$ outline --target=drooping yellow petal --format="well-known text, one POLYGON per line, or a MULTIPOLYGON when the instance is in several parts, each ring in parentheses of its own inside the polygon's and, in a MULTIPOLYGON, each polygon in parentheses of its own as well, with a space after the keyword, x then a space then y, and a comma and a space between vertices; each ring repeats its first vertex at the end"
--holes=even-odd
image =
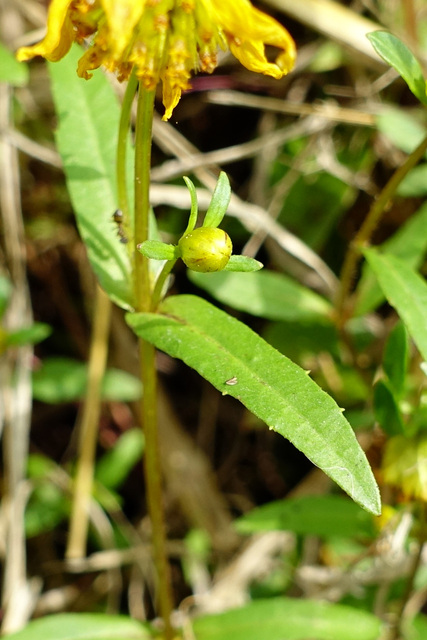
POLYGON ((52 0, 49 10, 46 36, 42 41, 33 46, 20 48, 15 55, 19 61, 26 61, 38 55, 42 56, 51 61, 57 61, 63 57, 68 52, 75 37, 75 32, 69 16, 69 10, 72 0, 52 0))
POLYGON ((163 103, 166 109, 165 120, 170 117, 183 92, 191 87, 189 83, 193 71, 213 72, 217 63, 217 51, 228 47, 237 59, 250 70, 280 79, 292 69, 295 59, 295 44, 286 29, 275 20, 252 6, 250 0, 52 0, 49 6, 47 35, 41 42, 31 47, 21 48, 17 54, 18 60, 28 60, 38 54, 54 62, 67 54, 73 41, 86 42, 87 47, 78 64, 78 74, 88 80, 92 75, 91 71, 101 66, 116 74, 119 81, 126 80, 134 68, 141 85, 150 91, 155 89, 160 80, 163 84, 163 103), (266 44, 278 48, 278 54, 274 62, 267 59, 265 52, 266 44))
POLYGON ((249 0, 235 0, 231 2, 217 2, 212 4, 213 14, 221 25, 227 38, 231 52, 240 62, 250 70, 272 76, 278 80, 289 72, 294 65, 296 54, 294 41, 283 26, 271 17, 253 7, 249 0), (265 53, 265 45, 272 45, 282 50, 275 63, 268 62, 265 53))
POLYGON ((109 39, 114 57, 118 59, 123 53, 131 41, 134 30, 143 14, 148 0, 100 0, 104 9, 109 29, 109 39))

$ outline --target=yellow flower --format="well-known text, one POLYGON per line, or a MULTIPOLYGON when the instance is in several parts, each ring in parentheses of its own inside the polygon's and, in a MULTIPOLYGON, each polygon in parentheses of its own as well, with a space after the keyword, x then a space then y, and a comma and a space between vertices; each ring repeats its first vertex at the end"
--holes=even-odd
POLYGON ((40 55, 51 61, 58 61, 68 52, 73 41, 81 42, 88 38, 88 48, 79 61, 77 72, 83 78, 90 79, 92 70, 102 65, 116 73, 120 80, 127 80, 134 66, 140 82, 149 90, 153 90, 161 79, 163 86, 163 103, 166 109, 164 119, 169 119, 181 96, 182 91, 190 88, 189 81, 193 70, 211 73, 216 68, 218 48, 229 49, 240 62, 250 70, 280 79, 291 70, 295 61, 295 45, 289 33, 274 19, 253 7, 248 0, 52 0, 49 10, 46 37, 36 45, 19 49, 17 53, 18 60, 23 61, 40 55), (265 55, 265 44, 276 47, 281 51, 274 62, 270 62, 265 55))

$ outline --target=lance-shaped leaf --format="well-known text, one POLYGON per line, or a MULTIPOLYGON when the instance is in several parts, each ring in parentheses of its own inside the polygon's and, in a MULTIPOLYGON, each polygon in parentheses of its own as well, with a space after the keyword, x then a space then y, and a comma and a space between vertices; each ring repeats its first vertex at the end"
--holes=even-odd
POLYGON ((157 314, 144 313, 127 315, 127 321, 136 334, 172 356, 182 360, 197 371, 223 393, 235 397, 271 428, 287 438, 345 490, 356 502, 376 515, 380 510, 379 492, 366 458, 341 410, 330 396, 320 389, 307 373, 278 352, 244 324, 200 298, 189 295, 168 297, 161 305, 157 314))
POLYGON ((423 75, 422 69, 419 63, 408 47, 398 38, 389 32, 383 31, 375 31, 367 35, 367 36, 376 52, 389 64, 396 70, 405 81, 411 91, 423 104, 427 104, 426 85, 423 75))
POLYGON ((80 232, 86 246, 91 264, 102 286, 114 302, 127 309, 132 308, 131 265, 125 243, 120 242, 117 228, 112 217, 117 205, 115 166, 117 135, 120 113, 119 106, 114 92, 103 74, 96 72, 89 83, 76 75, 77 62, 82 50, 75 46, 63 60, 49 65, 54 100, 59 124, 56 136, 58 147, 63 163, 69 192, 80 232))
POLYGON ((427 284, 422 277, 402 260, 394 256, 387 254, 381 255, 374 249, 365 249, 364 254, 374 272, 383 291, 389 303, 394 307, 406 326, 409 332, 425 361, 427 361, 427 284))

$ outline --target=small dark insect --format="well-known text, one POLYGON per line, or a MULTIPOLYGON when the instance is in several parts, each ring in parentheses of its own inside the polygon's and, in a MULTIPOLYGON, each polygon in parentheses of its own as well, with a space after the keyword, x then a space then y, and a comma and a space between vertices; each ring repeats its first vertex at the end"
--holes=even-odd
POLYGON ((123 214, 122 210, 118 209, 114 212, 112 217, 117 226, 117 232, 120 239, 120 242, 124 244, 128 243, 128 239, 126 236, 125 231, 123 225, 123 214))

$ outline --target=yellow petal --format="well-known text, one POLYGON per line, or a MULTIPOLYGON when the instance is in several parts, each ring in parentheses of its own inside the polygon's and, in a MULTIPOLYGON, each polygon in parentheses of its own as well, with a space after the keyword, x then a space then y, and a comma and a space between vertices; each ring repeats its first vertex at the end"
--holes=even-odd
POLYGON ((146 5, 146 0, 100 0, 106 14, 110 35, 110 42, 114 57, 119 59, 122 54, 132 39, 135 28, 142 16, 146 5))
POLYGON ((280 78, 291 70, 294 65, 296 56, 295 43, 286 29, 271 17, 253 7, 248 0, 236 0, 228 2, 218 0, 213 6, 213 12, 224 31, 227 37, 231 51, 243 65, 253 71, 270 75, 276 78, 280 78), (266 58, 264 48, 266 44, 275 46, 282 50, 275 63, 270 63, 266 58))
POLYGON ((39 43, 30 47, 23 47, 19 49, 16 54, 16 58, 20 61, 26 61, 38 55, 42 56, 51 61, 57 61, 63 57, 69 50, 74 39, 75 32, 68 13, 72 0, 52 0, 49 10, 47 25, 47 32, 45 38, 39 43))
POLYGON ((255 72, 260 73, 274 77, 275 79, 279 79, 283 77, 284 73, 277 64, 269 63, 264 54, 264 47, 262 43, 257 43, 249 41, 243 42, 241 44, 231 40, 229 43, 229 47, 231 52, 239 61, 244 66, 248 69, 255 72))

